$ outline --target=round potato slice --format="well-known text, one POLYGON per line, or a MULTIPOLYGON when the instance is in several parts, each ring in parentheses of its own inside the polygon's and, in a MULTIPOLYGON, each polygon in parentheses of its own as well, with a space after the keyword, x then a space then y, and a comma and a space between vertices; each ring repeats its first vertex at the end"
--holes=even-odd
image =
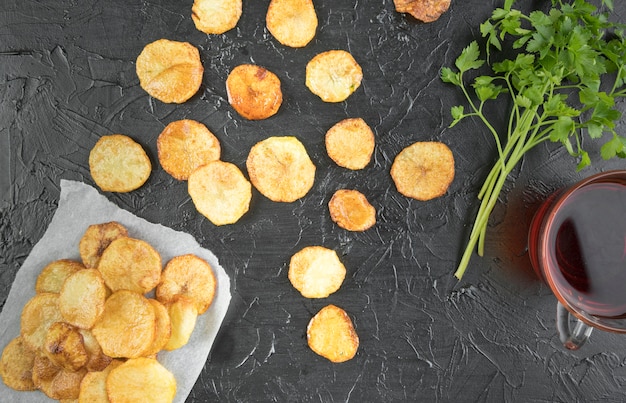
POLYGON ((312 187, 314 183, 316 167, 312 162, 303 144, 296 137, 286 136, 284 137, 271 137, 256 144, 251 148, 246 163, 251 182, 259 192, 271 200, 278 202, 292 202, 305 196, 312 187))
POLYGON ((38 276, 36 282, 35 289, 37 293, 60 293, 63 284, 68 277, 76 272, 85 268, 83 264, 77 261, 68 259, 60 259, 47 264, 42 270, 38 276))
POLYGON ((318 24, 318 20, 312 0, 271 0, 266 16, 266 25, 271 34, 283 45, 291 47, 298 48, 306 46, 315 36, 318 24))
POLYGON ((78 399, 78 403, 109 403, 109 400, 106 389, 106 378, 111 371, 123 363, 121 360, 113 360, 107 367, 100 371, 88 372, 81 381, 78 399))
POLYGON ((204 69, 201 62, 198 49, 187 42, 181 42, 164 39, 159 39, 145 46, 136 61, 136 73, 139 79, 141 87, 151 96, 165 103, 183 103, 197 93, 201 85, 204 69))
POLYGON ((30 391, 36 389, 32 377, 32 370, 36 354, 33 350, 26 346, 21 336, 18 336, 10 341, 3 350, 0 359, 0 376, 6 385, 14 390, 23 391, 30 391))
POLYGON ((195 0, 192 9, 192 19, 197 29, 208 34, 221 34, 230 30, 236 26, 242 14, 242 0, 195 0))
POLYGON ((445 194, 454 178, 455 170, 453 154, 446 144, 439 142, 417 142, 402 150, 395 158, 391 168, 391 175, 398 191, 405 196, 424 201, 439 197, 445 194))
POLYGON ((156 320, 155 325, 155 338, 150 348, 143 353, 143 356, 150 356, 155 355, 165 347, 169 340, 172 332, 171 321, 168 310, 162 303, 155 299, 149 298, 148 300, 154 308, 156 320))
POLYGON ((97 269, 85 269, 72 274, 65 282, 59 295, 59 309, 65 321, 70 324, 83 329, 90 329, 101 314, 104 308, 104 304, 107 297, 108 291, 101 274, 97 269))
POLYGON ((150 358, 140 357, 141 358, 130 359, 110 371, 106 379, 106 389, 108 397, 112 403, 119 402, 138 402, 167 403, 172 402, 176 393, 176 380, 173 374, 155 359, 150 358))
POLYGON ((148 243, 142 240, 129 237, 123 237, 115 240, 109 245, 102 255, 98 267, 104 281, 111 291, 125 290, 129 290, 144 294, 152 290, 159 283, 162 269, 162 262, 159 253, 148 243))
POLYGON ((427 23, 436 21, 443 13, 447 11, 451 3, 451 0, 394 0, 395 11, 402 13, 409 13, 415 18, 423 22, 427 23))
POLYGON ((347 313, 342 309, 334 305, 327 305, 318 312, 310 321, 307 328, 307 339, 309 347, 317 354, 331 361, 336 363, 348 361, 356 355, 359 344, 359 339, 351 320, 347 313))
POLYGON ((106 223, 94 224, 89 226, 79 241, 79 252, 83 263, 86 268, 96 268, 103 252, 113 240, 124 236, 128 236, 128 231, 123 225, 117 222, 108 222, 106 223))
POLYGON ((250 120, 260 120, 268 118, 276 114, 282 103, 282 92, 280 79, 272 72, 260 66, 249 64, 244 64, 236 67, 231 71, 226 81, 226 87, 228 100, 232 107, 243 117, 250 120))
POLYGON ((376 222, 376 209, 372 206, 364 195, 357 190, 341 189, 334 193, 329 203, 329 208, 331 219, 340 227, 350 231, 364 231, 372 227, 376 222))
POLYGON ((82 336, 76 327, 64 322, 56 322, 49 327, 45 340, 43 348, 43 353, 56 365, 71 371, 76 371, 83 367, 88 361, 88 354, 85 348, 82 336))
POLYGON ((89 159, 89 167, 92 178, 102 191, 119 192, 129 192, 137 189, 143 185, 149 177, 152 167, 150 160, 142 146, 126 135, 114 134, 101 137, 96 143, 90 152, 89 159))
POLYGON ((48 329, 52 324, 63 320, 58 304, 59 294, 51 293, 38 293, 26 303, 21 314, 21 335, 26 345, 33 350, 39 350, 43 348, 45 339, 48 329))
POLYGON ((292 285, 306 298, 325 298, 338 290, 341 286, 345 278, 346 270, 335 251, 321 246, 310 246, 304 248, 292 256, 289 266, 288 277, 292 285))
POLYGON ((325 138, 325 145, 328 156, 338 165, 345 168, 353 170, 357 170, 365 168, 369 163, 374 150, 375 144, 374 134, 368 124, 361 118, 345 119, 337 123, 327 131, 325 138))
POLYGON ((171 334, 169 339, 164 348, 164 350, 171 351, 179 348, 187 344, 192 334, 196 324, 198 313, 195 302, 190 298, 181 294, 172 302, 167 305, 167 307, 171 323, 171 334))
POLYGON ((345 101, 360 85, 363 75, 362 70, 360 66, 349 52, 342 50, 330 50, 317 55, 309 61, 306 67, 306 75, 305 82, 307 87, 316 95, 320 97, 323 101, 332 103, 345 101))
POLYGON ((195 170, 188 178, 188 192, 197 210, 215 225, 219 226, 235 223, 248 211, 252 195, 251 185, 237 166, 231 163, 223 161, 212 161, 195 170))
POLYGON ((67 400, 77 399, 80 391, 80 384, 87 371, 83 368, 76 371, 68 370, 56 365, 44 354, 40 354, 35 359, 33 366, 33 381, 36 387, 51 399, 58 400, 69 399, 67 400))
POLYGON ((221 148, 220 143, 216 136, 203 124, 194 120, 186 119, 169 123, 157 138, 158 156, 161 165, 166 172, 176 179, 181 180, 187 180, 190 174, 200 166, 212 161, 219 160, 221 153, 221 148))
POLYGON ((213 271, 209 263, 197 256, 192 254, 187 254, 174 257, 168 262, 163 270, 161 283, 157 286, 156 293, 156 298, 164 304, 168 304, 174 301, 181 295, 187 296, 193 300, 197 308, 198 314, 203 314, 212 303, 215 293, 217 284, 213 271))
POLYGON ((82 329, 79 328, 78 330, 83 338, 83 344, 88 355, 88 360, 85 366, 86 369, 91 372, 96 371, 100 371, 107 367, 111 362, 112 358, 104 354, 100 345, 90 330, 82 329))

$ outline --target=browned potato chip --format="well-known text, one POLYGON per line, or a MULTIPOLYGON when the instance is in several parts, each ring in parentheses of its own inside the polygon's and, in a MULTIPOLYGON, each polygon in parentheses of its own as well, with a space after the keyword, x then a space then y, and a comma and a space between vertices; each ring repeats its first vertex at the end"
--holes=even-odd
POLYGON ((417 142, 402 150, 396 157, 391 168, 391 175, 398 191, 405 196, 424 201, 443 196, 454 178, 455 170, 453 153, 445 144, 438 142, 417 142))
POLYGON ((292 285, 306 298, 325 298, 339 289, 345 278, 346 270, 335 251, 321 246, 310 246, 304 248, 292 256, 289 265, 288 277, 292 285))
POLYGON ((319 54, 309 61, 306 67, 306 86, 316 95, 326 102, 341 102, 348 98, 360 85, 363 76, 361 67, 349 52, 342 50, 331 50, 319 54))
POLYGON ((110 401, 107 394, 106 387, 106 378, 111 371, 123 363, 121 360, 113 360, 108 366, 100 371, 88 372, 81 381, 78 399, 78 403, 109 403, 110 401))
POLYGON ((154 308, 142 294, 127 290, 121 290, 112 294, 106 301, 103 313, 93 327, 92 332, 105 354, 113 358, 125 357, 130 358, 141 357, 150 347, 154 340, 156 328, 156 320, 154 308))
POLYGON ((106 285, 113 291, 124 290, 130 290, 143 294, 152 290, 159 283, 162 269, 162 262, 159 253, 148 243, 142 240, 129 237, 122 237, 113 241, 102 254, 98 267, 106 285))
POLYGON ((139 79, 141 87, 151 96, 165 103, 183 103, 197 93, 201 85, 204 69, 201 62, 198 49, 187 42, 181 42, 164 39, 159 39, 145 46, 136 61, 136 73, 139 79))
POLYGON ((155 355, 164 348, 170 339, 172 330, 171 327, 171 320, 167 308, 160 302, 152 298, 148 299, 155 311, 155 337, 151 346, 148 350, 144 351, 143 356, 150 356, 155 355))
POLYGON ((182 295, 175 298, 177 299, 167 305, 171 323, 171 335, 164 349, 169 351, 177 349, 187 344, 196 324, 198 313, 195 303, 191 298, 182 295))
POLYGON ((249 64, 244 64, 235 67, 230 73, 226 81, 226 87, 228 100, 232 107, 243 117, 250 120, 260 120, 268 118, 276 114, 282 103, 282 92, 280 79, 272 72, 260 66, 249 64))
POLYGON ((106 388, 108 397, 112 403, 121 402, 138 402, 167 403, 172 402, 176 393, 176 380, 173 374, 170 372, 155 359, 141 357, 141 358, 130 359, 110 371, 106 379, 106 388))
POLYGON ((235 27, 240 19, 242 12, 242 0, 194 0, 192 11, 192 19, 197 29, 208 34, 221 34, 235 27))
POLYGON ((443 13, 447 11, 451 3, 451 0, 394 0, 394 3, 396 11, 402 13, 408 13, 417 19, 426 23, 436 21, 443 13))
POLYGON ((364 231, 372 227, 376 222, 376 210, 369 202, 363 194, 356 190, 340 189, 334 193, 329 203, 329 208, 331 219, 340 227, 350 231, 364 231))
POLYGON ((353 358, 356 354, 359 344, 359 340, 350 318, 344 310, 334 305, 327 305, 318 312, 310 321, 307 328, 307 339, 309 347, 317 354, 335 363, 344 362, 353 358))
POLYGON ((212 161, 195 170, 188 178, 188 192, 197 210, 214 224, 219 226, 235 223, 248 211, 252 195, 251 185, 237 166, 231 163, 223 161, 212 161))
POLYGON ((103 352, 98 342, 95 338, 90 330, 82 329, 78 329, 83 338, 83 344, 88 355, 88 360, 85 366, 88 371, 100 371, 107 367, 111 363, 112 359, 103 352))
POLYGON ((201 123, 194 120, 186 119, 169 123, 157 138, 158 156, 161 165, 166 172, 176 179, 181 180, 187 180, 190 174, 200 166, 212 161, 219 160, 221 153, 221 147, 218 139, 206 126, 201 123))
POLYGON ((37 293, 60 293, 62 285, 69 276, 76 272, 85 268, 85 266, 78 261, 67 259, 61 259, 52 262, 45 266, 38 276, 36 282, 35 289, 37 293))
POLYGON ((316 167, 312 162, 303 144, 296 137, 287 136, 283 137, 271 137, 255 144, 251 149, 246 162, 248 172, 252 183, 258 191, 271 200, 278 202, 292 202, 305 196, 312 187, 314 182, 316 167))
POLYGON ((107 297, 108 291, 101 274, 97 269, 85 269, 72 274, 65 282, 59 295, 59 309, 65 322, 83 329, 90 329, 101 314, 104 308, 104 304, 107 297))
POLYGON ((283 45, 297 48, 306 46, 315 36, 318 24, 318 20, 312 0, 271 0, 266 16, 266 25, 271 34, 283 45))
POLYGON ((4 348, 0 360, 0 377, 9 388, 20 391, 29 391, 37 389, 32 379, 32 370, 36 354, 24 342, 20 335, 10 341, 4 348))
POLYGON ((203 314, 211 304, 213 300, 217 286, 215 277, 212 269, 208 262, 193 254, 188 254, 175 257, 168 262, 163 270, 161 282, 157 287, 156 292, 156 298, 165 305, 176 300, 178 296, 183 295, 192 299, 197 307, 198 314, 203 314))
POLYGON ((79 252, 83 263, 86 268, 96 268, 103 252, 113 240, 124 236, 128 236, 128 231, 123 225, 117 222, 108 222, 106 223, 94 224, 89 226, 79 241, 79 252))
POLYGON ((78 398, 80 388, 80 384, 87 371, 84 368, 77 371, 70 371, 56 365, 45 355, 41 354, 36 357, 33 366, 33 381, 37 388, 49 397, 56 400, 70 399, 74 399, 78 398))
POLYGON ((26 345, 33 350, 42 350, 48 329, 53 323, 63 321, 58 304, 59 295, 54 293, 39 293, 29 300, 24 307, 21 314, 21 335, 26 345))
POLYGON ((345 168, 353 170, 357 170, 365 168, 370 161, 374 150, 375 144, 374 134, 369 126, 362 118, 345 119, 337 123, 327 131, 325 138, 325 144, 328 156, 338 165, 345 168))
POLYGON ((82 336, 76 327, 64 322, 55 322, 48 329, 42 351, 55 365, 71 371, 77 371, 88 363, 88 354, 85 348, 82 336))
POLYGON ((129 192, 138 189, 146 182, 151 172, 152 166, 150 160, 142 146, 126 135, 114 134, 101 137, 90 151, 89 160, 89 167, 92 178, 102 191, 119 192, 129 192))

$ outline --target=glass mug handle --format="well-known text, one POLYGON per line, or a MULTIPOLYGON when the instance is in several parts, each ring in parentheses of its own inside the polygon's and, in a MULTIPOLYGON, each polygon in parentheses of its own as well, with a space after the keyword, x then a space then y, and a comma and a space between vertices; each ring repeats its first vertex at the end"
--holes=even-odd
POLYGON ((588 339, 592 332, 593 328, 580 320, 573 317, 567 309, 559 302, 557 302, 557 327, 560 338, 561 341, 566 348, 572 350, 576 350, 582 346, 588 339), (574 319, 574 327, 571 326, 571 319, 574 319))

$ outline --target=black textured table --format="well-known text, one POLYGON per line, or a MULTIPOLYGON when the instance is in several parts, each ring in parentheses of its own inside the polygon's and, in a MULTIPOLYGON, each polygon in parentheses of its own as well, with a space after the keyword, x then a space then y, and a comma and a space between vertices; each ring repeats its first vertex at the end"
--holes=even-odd
MULTIPOLYGON (((16 272, 44 232, 57 206, 61 178, 93 183, 88 170, 88 153, 99 137, 116 132, 129 135, 145 147, 155 167, 146 185, 128 194, 105 194, 112 202, 138 216, 190 234, 216 254, 231 278, 232 303, 205 367, 187 401, 219 401, 626 401, 626 337, 596 331, 581 351, 564 350, 555 331, 555 297, 532 273, 526 249, 526 232, 535 208, 551 191, 602 170, 626 167, 626 162, 596 160, 592 167, 576 174, 576 162, 562 149, 547 143, 532 151, 514 173, 493 215, 484 258, 475 257, 461 283, 453 277, 476 205, 475 196, 495 156, 494 142, 479 122, 467 120, 451 129, 449 108, 462 101, 457 89, 440 81, 439 68, 452 63, 469 40, 480 37, 479 25, 501 1, 484 0, 453 1, 451 9, 436 22, 427 25, 394 11, 393 1, 315 0, 319 26, 316 38, 304 49, 282 47, 264 27, 268 0, 245 1, 238 27, 222 35, 207 35, 195 29, 191 16, 192 0, 65 0, 3 0, 0 10, 0 308, 4 303, 16 272), (222 159, 235 163, 245 172, 245 160, 252 145, 268 136, 293 135, 302 140, 317 168, 315 185, 307 196, 293 203, 273 203, 254 190, 250 212, 234 225, 215 227, 195 210, 184 182, 174 180, 157 164, 156 139, 167 123, 184 118, 199 120, 215 133, 222 145, 222 159), (134 61, 145 45, 159 38, 187 41, 198 47, 205 70, 201 92, 183 105, 164 104, 149 97, 139 86, 134 61), (399 195, 388 174, 394 157, 404 147, 418 140, 439 140, 449 145, 455 155, 456 177, 445 196, 425 203, 399 195), (229 71, 240 63, 256 63, 276 73, 282 81, 284 101, 278 114, 264 121, 246 121, 229 106, 224 83, 229 71), (290 256, 307 245, 322 245, 336 250, 349 271, 340 291, 323 300, 306 300, 289 284, 287 269, 290 256), (349 50, 365 73, 361 87, 343 103, 325 104, 304 86, 305 65, 315 54, 332 48, 349 50), (306 326, 312 315, 329 302, 344 308, 352 318, 361 342, 353 360, 336 365, 313 353, 306 344, 306 326), (333 164, 324 150, 324 133, 335 123, 347 117, 362 117, 376 133, 376 147, 371 164, 362 171, 348 171, 333 164), (343 231, 330 220, 327 204, 335 189, 360 189, 377 209, 377 225, 363 234, 343 231)), ((626 22, 626 3, 616 1, 616 18, 626 22)), ((550 1, 532 1, 532 7, 546 7, 550 1)))

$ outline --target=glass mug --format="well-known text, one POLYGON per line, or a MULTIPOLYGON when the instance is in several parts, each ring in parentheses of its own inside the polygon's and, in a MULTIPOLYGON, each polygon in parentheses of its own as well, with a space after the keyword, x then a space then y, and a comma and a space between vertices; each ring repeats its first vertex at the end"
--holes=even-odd
POLYGON ((528 246, 531 263, 537 275, 547 283, 557 298, 557 326, 561 340, 568 349, 576 350, 585 343, 594 328, 617 333, 626 333, 626 170, 615 170, 596 174, 554 194, 539 207, 530 225, 528 246))

